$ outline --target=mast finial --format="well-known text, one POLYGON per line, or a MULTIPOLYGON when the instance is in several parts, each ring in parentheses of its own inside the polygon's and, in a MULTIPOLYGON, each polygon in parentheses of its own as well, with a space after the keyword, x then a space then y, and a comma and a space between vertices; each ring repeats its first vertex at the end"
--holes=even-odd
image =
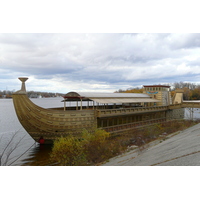
POLYGON ((21 91, 26 92, 26 90, 25 83, 28 78, 26 77, 19 77, 18 79, 22 82, 21 91))

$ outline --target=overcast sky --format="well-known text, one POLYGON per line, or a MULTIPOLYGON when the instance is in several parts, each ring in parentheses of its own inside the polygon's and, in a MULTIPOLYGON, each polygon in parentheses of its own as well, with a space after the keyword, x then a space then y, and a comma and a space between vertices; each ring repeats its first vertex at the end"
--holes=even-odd
POLYGON ((196 83, 200 82, 200 34, 165 34, 161 33, 157 34, 150 34, 146 33, 138 34, 117 34, 113 33, 103 34, 104 33, 96 34, 41 34, 32 34, 28 33, 24 34, 2 34, 0 36, 0 90, 11 90, 20 88, 20 81, 16 78, 21 77, 27 77, 30 79, 26 82, 27 90, 57 92, 82 91, 113 92, 119 89, 123 89, 150 84, 162 84, 183 81, 196 83))

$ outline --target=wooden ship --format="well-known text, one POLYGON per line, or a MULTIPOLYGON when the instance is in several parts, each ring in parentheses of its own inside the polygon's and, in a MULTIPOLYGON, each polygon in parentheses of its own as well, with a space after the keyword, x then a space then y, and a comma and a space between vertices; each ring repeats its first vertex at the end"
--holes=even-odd
POLYGON ((166 120, 170 102, 166 102, 166 105, 157 106, 155 105, 161 101, 147 94, 141 93, 84 93, 70 92, 65 95, 63 101, 65 105, 61 108, 51 108, 47 109, 36 105, 28 98, 26 91, 25 82, 28 78, 18 78, 22 83, 21 89, 13 94, 13 100, 16 113, 21 124, 34 140, 38 141, 41 136, 45 139, 45 143, 51 142, 57 138, 62 136, 66 136, 70 134, 76 135, 78 136, 85 129, 92 132, 97 128, 101 128, 112 133, 112 132, 130 129, 138 125, 157 122, 166 120), (66 101, 72 101, 76 102, 76 106, 66 107, 66 101))

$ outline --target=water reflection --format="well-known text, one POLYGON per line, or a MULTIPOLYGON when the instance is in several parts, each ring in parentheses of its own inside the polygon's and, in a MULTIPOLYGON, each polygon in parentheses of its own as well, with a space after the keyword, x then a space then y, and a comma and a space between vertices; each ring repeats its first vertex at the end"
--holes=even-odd
MULTIPOLYGON (((30 165, 34 166, 39 165, 49 165, 49 153, 51 152, 52 146, 46 144, 44 148, 39 146, 38 145, 25 130, 19 122, 18 118, 17 118, 12 99, 0 99, 0 166, 3 165, 13 166, 30 165)), ((34 100, 39 102, 38 103, 42 103, 49 107, 54 106, 61 104, 61 99, 56 98, 39 99, 34 100)))
POLYGON ((54 163, 51 163, 50 160, 50 154, 52 150, 53 145, 52 144, 48 144, 42 145, 39 144, 35 145, 31 150, 30 148, 28 159, 24 160, 25 163, 22 165, 29 166, 43 166, 54 165, 54 163))
POLYGON ((30 136, 24 129, 13 132, 5 132, 0 134, 0 165, 7 166, 29 165, 34 166, 41 166, 52 165, 49 160, 51 151, 53 146, 53 144, 49 144, 41 145, 33 140, 30 136))

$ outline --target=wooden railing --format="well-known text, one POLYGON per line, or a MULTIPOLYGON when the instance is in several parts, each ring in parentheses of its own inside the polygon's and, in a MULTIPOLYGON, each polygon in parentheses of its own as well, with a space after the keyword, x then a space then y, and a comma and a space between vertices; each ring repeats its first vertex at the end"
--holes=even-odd
POLYGON ((200 108, 200 102, 192 102, 190 101, 186 102, 188 101, 184 101, 181 103, 177 104, 173 104, 169 106, 169 109, 174 109, 185 108, 189 108, 187 107, 192 108, 200 108))
POLYGON ((182 105, 183 104, 171 104, 169 107, 169 109, 178 109, 183 108, 182 105))
POLYGON ((167 106, 155 106, 153 107, 141 107, 127 108, 111 109, 109 109, 97 110, 97 117, 102 117, 115 116, 120 115, 135 114, 151 112, 161 111, 165 111, 169 109, 169 107, 167 106))
POLYGON ((101 128, 108 132, 112 133, 119 132, 119 131, 131 129, 136 127, 148 125, 156 123, 158 123, 166 121, 166 118, 157 118, 159 119, 154 119, 150 120, 142 121, 130 123, 119 125, 111 126, 107 127, 103 127, 101 128))
POLYGON ((200 102, 182 102, 182 107, 187 108, 187 107, 194 108, 200 108, 200 102))

